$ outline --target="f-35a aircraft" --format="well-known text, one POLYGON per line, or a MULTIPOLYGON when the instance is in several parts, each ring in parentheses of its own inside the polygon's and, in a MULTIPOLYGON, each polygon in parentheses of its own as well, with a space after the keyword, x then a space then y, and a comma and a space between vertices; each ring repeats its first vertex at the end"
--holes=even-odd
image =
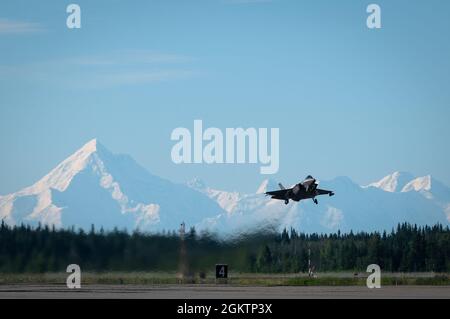
POLYGON ((290 199, 297 202, 304 199, 312 199, 316 205, 318 202, 315 197, 319 195, 326 195, 333 196, 335 192, 316 188, 319 185, 316 183, 316 179, 309 175, 308 175, 305 180, 300 183, 296 184, 293 188, 286 189, 280 182, 279 184, 280 190, 266 192, 265 194, 269 196, 273 199, 284 200, 286 205, 288 204, 290 199))

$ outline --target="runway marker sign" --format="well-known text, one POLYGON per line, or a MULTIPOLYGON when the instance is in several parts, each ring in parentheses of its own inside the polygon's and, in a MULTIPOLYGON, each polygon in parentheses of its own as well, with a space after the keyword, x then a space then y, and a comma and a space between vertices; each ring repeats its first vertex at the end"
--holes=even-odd
POLYGON ((216 279, 224 279, 228 278, 228 265, 224 264, 216 264, 216 279))

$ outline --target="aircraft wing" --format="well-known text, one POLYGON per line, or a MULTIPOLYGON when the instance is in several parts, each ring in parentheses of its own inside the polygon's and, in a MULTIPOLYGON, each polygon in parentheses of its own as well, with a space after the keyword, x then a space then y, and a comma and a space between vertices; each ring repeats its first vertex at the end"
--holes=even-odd
POLYGON ((320 189, 316 189, 317 195, 325 195, 329 194, 327 195, 332 196, 334 195, 334 192, 332 191, 320 189))
POLYGON ((267 192, 265 194, 270 196, 275 199, 285 199, 286 197, 286 193, 292 189, 281 189, 283 190, 279 190, 267 192))

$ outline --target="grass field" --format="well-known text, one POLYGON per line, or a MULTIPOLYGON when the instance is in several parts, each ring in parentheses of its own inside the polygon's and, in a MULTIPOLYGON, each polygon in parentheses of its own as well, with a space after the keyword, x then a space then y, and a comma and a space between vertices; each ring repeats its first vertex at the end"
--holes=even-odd
MULTIPOLYGON (((202 276, 197 275, 195 276, 182 278, 176 273, 140 272, 104 272, 100 273, 86 272, 82 274, 82 284, 124 284, 153 285, 176 284, 223 284, 251 286, 353 286, 366 285, 367 274, 363 273, 356 274, 348 272, 326 273, 318 273, 315 278, 308 277, 308 274, 252 274, 230 273, 228 279, 219 281, 214 278, 214 273, 209 273, 202 276)), ((381 278, 382 285, 450 285, 450 274, 422 273, 384 273, 381 278)), ((12 274, 0 273, 0 284, 65 284, 68 273, 16 274, 12 274)))

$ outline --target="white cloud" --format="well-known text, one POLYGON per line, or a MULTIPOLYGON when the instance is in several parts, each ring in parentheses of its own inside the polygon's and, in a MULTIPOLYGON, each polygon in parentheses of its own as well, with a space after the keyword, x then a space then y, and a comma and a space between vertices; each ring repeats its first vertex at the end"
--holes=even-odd
POLYGON ((163 70, 147 71, 143 70, 118 72, 110 74, 100 74, 90 79, 90 81, 84 83, 83 86, 87 86, 91 88, 101 88, 113 86, 132 85, 136 85, 148 83, 163 82, 174 80, 179 80, 189 78, 195 75, 197 72, 185 70, 172 69, 174 70, 163 70))
POLYGON ((23 21, 16 21, 4 19, 0 19, 0 35, 3 34, 26 34, 40 32, 44 30, 44 28, 38 23, 29 22, 23 21))
POLYGON ((194 60, 187 56, 175 54, 157 52, 148 50, 124 50, 111 53, 107 55, 99 56, 101 55, 85 56, 66 60, 65 63, 86 66, 111 66, 115 65, 120 66, 145 65, 152 64, 178 64, 191 62, 194 60))
POLYGON ((56 85, 75 88, 99 89, 127 85, 138 85, 189 79, 201 73, 193 68, 191 62, 195 61, 193 58, 181 55, 143 50, 123 50, 101 54, 97 54, 57 59, 49 61, 38 61, 30 63, 14 65, 0 65, 0 74, 5 78, 24 80, 34 82, 50 82, 56 85))

